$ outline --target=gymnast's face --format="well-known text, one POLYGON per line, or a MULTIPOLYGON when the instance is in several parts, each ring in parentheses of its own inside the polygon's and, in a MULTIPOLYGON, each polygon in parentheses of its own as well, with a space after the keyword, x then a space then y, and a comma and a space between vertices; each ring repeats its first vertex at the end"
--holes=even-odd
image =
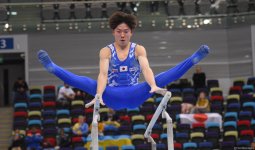
POLYGON ((132 36, 132 31, 128 26, 127 24, 123 23, 119 24, 113 31, 113 35, 115 39, 115 41, 120 47, 124 47, 128 45, 132 36))

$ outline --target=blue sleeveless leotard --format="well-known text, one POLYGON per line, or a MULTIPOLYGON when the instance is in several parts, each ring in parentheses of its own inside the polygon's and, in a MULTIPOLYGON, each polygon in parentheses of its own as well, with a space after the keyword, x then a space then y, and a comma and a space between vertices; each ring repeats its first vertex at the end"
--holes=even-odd
MULTIPOLYGON (((138 107, 146 101, 153 94, 149 93, 151 87, 145 81, 141 83, 132 85, 133 86, 106 86, 105 90, 102 97, 104 102, 107 106, 116 110, 126 108, 133 108, 138 107)), ((38 53, 38 57, 39 61, 43 64, 46 69, 68 84, 72 86, 80 89, 92 95, 96 94, 97 85, 97 81, 85 76, 79 76, 72 73, 54 64, 48 55, 46 51, 40 50, 38 53)), ((205 57, 206 57, 209 52, 209 47, 203 44, 196 52, 189 57, 172 68, 155 76, 155 80, 158 87, 163 87, 174 81, 178 79, 189 70, 192 66, 196 64, 200 61, 205 57)), ((108 84, 112 84, 111 82, 108 84)))
POLYGON ((108 45, 111 51, 111 57, 109 65, 108 74, 108 86, 114 87, 123 86, 131 86, 137 84, 138 84, 138 82, 141 71, 139 63, 135 56, 135 50, 136 44, 131 42, 128 55, 126 59, 122 61, 120 60, 119 59, 117 55, 116 49, 113 44, 108 45))

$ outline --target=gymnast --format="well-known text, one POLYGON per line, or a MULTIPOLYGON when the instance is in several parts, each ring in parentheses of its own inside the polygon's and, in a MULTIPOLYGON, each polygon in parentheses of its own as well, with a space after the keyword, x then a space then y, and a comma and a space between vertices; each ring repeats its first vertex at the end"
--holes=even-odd
MULTIPOLYGON (((100 50, 99 74, 97 81, 85 76, 78 76, 56 65, 50 58, 46 51, 42 50, 38 51, 38 58, 41 63, 47 70, 49 72, 53 74, 71 86, 78 88, 92 95, 100 97, 100 103, 116 110, 127 108, 133 108, 138 107, 154 93, 163 93, 167 90, 162 88, 173 81, 178 79, 189 70, 192 66, 196 64, 205 57, 206 57, 209 52, 209 46, 203 45, 192 55, 174 67, 166 71, 154 76, 152 69, 150 68, 146 53, 146 49, 141 45, 134 43, 130 41, 137 23, 137 19, 136 16, 122 12, 115 12, 109 19, 109 24, 115 39, 114 43, 108 45, 100 50), (141 72, 142 72, 146 81, 139 83, 139 77, 141 72)), ((86 104, 86 108, 96 103, 94 98, 90 103, 86 104)))

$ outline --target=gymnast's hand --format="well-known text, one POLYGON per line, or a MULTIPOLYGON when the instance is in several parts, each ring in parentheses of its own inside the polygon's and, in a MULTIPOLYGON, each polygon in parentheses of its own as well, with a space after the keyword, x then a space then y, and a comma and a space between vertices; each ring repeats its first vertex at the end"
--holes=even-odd
POLYGON ((102 96, 101 94, 96 94, 94 99, 90 102, 85 105, 86 108, 88 108, 94 104, 95 104, 97 96, 98 98, 99 96, 100 102, 101 105, 105 105, 103 101, 102 96))
POLYGON ((160 94, 164 96, 167 91, 166 89, 161 88, 157 86, 152 86, 154 87, 151 87, 150 93, 155 93, 153 92, 160 94))

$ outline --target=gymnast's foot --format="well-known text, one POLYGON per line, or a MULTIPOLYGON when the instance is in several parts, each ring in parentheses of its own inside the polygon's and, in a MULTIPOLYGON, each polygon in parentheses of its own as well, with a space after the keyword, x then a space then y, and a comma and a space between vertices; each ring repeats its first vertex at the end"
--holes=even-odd
POLYGON ((38 51, 37 55, 40 62, 47 70, 48 72, 53 73, 54 71, 54 64, 50 58, 46 51, 42 50, 38 51))
POLYGON ((209 48, 207 45, 204 45, 200 46, 200 48, 191 56, 193 57, 192 60, 193 63, 196 64, 209 54, 210 49, 209 48))

